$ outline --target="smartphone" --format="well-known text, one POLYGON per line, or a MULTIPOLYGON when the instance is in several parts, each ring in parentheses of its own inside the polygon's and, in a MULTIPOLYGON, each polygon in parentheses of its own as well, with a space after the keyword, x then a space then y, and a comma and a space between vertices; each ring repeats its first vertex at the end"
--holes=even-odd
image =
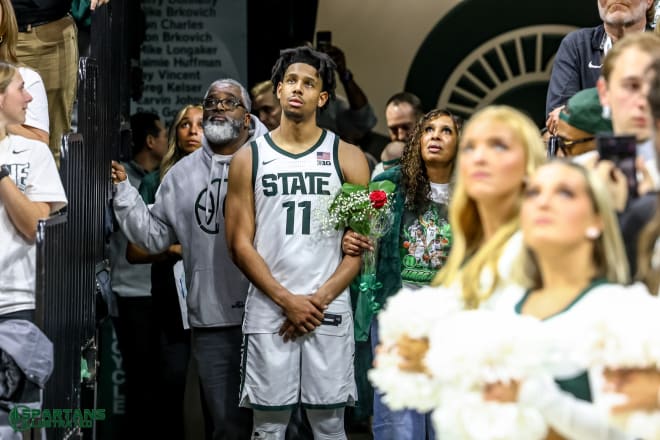
POLYGON ((120 144, 118 149, 113 156, 115 156, 113 159, 119 162, 130 162, 132 158, 132 133, 129 125, 120 129, 120 144))
POLYGON ((331 46, 332 32, 330 31, 316 31, 316 46, 317 50, 322 51, 326 50, 327 48, 331 46))
POLYGON ((596 139, 598 152, 601 159, 609 160, 615 163, 616 167, 620 169, 625 176, 627 181, 629 198, 633 198, 637 197, 637 171, 635 166, 636 156, 636 140, 635 136, 598 135, 596 139))

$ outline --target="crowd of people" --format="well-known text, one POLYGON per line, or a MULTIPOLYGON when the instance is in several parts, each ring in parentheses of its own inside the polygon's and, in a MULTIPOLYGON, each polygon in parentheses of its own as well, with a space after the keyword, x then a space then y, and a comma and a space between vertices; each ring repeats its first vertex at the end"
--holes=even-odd
MULTIPOLYGON (((3 382, 0 398, 3 403, 0 413, 0 437, 9 439, 22 438, 22 434, 10 427, 10 410, 16 405, 27 405, 33 408, 39 407, 44 387, 53 370, 53 345, 35 324, 36 250, 35 244, 38 221, 58 212, 68 204, 57 166, 62 135, 69 132, 76 88, 78 59, 76 29, 69 12, 73 3, 67 0, 43 2, 1 0, 0 7, 0 216, 2 242, 0 282, 1 367, 3 382)), ((92 0, 89 5, 92 10, 109 0, 92 0)))
MULTIPOLYGON (((126 374, 127 416, 132 436, 184 438, 183 405, 189 361, 194 358, 208 439, 347 439, 345 408, 357 405, 371 415, 369 426, 376 440, 446 438, 451 422, 415 405, 393 406, 387 385, 374 379, 375 389, 361 379, 373 356, 376 370, 384 364, 380 353, 396 353, 395 375, 420 375, 442 388, 445 375, 433 368, 446 340, 429 334, 410 334, 393 341, 383 315, 398 297, 419 291, 436 292, 462 312, 489 311, 512 320, 529 317, 555 337, 614 310, 650 330, 660 287, 660 171, 660 37, 649 24, 656 6, 653 0, 598 1, 602 25, 573 32, 563 40, 555 60, 546 103, 548 117, 543 131, 521 111, 504 105, 485 106, 465 121, 445 108, 425 111, 419 98, 408 92, 393 93, 384 110, 390 143, 381 147, 379 162, 365 145, 376 122, 376 113, 348 67, 343 51, 331 45, 317 51, 306 45, 281 51, 269 78, 249 90, 236 79, 224 78, 212 82, 200 102, 182 107, 168 128, 157 114, 137 113, 131 117, 132 160, 112 163, 114 231, 110 243, 113 301, 109 304, 126 374), (322 218, 342 185, 364 186, 385 180, 394 183, 387 231, 378 238, 350 230, 325 231, 322 218), (375 307, 356 315, 356 298, 366 293, 359 276, 364 251, 376 252, 375 307), (141 422, 146 415, 169 423, 150 425, 141 422), (334 93, 340 81, 347 98, 334 93), (369 345, 368 353, 357 350, 359 342, 369 345)), ((68 70, 52 75, 52 63, 23 56, 21 50, 36 53, 29 38, 58 35, 55 45, 69 54, 70 24, 63 2, 34 9, 33 2, 0 0, 0 233, 5 250, 0 252, 0 321, 34 321, 36 223, 68 203, 57 172, 57 144, 69 125, 73 97, 68 70)), ((660 363, 580 364, 567 357, 540 373, 481 381, 476 391, 479 401, 534 410, 544 425, 547 438, 612 439, 660 438, 660 421, 651 435, 612 416, 627 413, 660 414, 660 363), (622 399, 603 410, 602 397, 614 391, 622 399)), ((562 343, 567 354, 579 349, 579 337, 562 343)), ((631 331, 628 343, 643 344, 643 338, 631 331)), ((400 317, 403 327, 421 316, 400 317)), ((458 344, 468 335, 453 334, 458 344)), ((437 324, 453 321, 438 315, 437 324)), ((447 408, 437 401, 437 415, 447 408)), ((550 352, 556 341, 546 338, 550 352)))

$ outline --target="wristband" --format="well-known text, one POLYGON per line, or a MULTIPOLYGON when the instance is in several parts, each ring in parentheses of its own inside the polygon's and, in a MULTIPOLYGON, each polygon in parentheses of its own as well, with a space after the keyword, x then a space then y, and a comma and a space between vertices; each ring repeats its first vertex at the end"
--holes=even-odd
POLYGON ((6 165, 0 165, 0 181, 4 178, 10 175, 10 170, 8 166, 6 165))

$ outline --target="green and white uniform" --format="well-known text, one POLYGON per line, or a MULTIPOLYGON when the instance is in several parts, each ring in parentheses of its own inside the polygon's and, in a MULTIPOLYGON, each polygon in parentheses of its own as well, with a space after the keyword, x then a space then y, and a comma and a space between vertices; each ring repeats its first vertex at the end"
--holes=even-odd
MULTIPOLYGON (((252 142, 252 176, 255 198, 255 230, 254 247, 264 260, 274 278, 294 295, 311 295, 333 275, 342 259, 341 242, 343 231, 323 232, 321 226, 321 217, 342 185, 343 178, 338 160, 339 139, 334 133, 324 130, 316 143, 303 153, 292 154, 278 147, 268 133, 252 142)), ((340 406, 353 401, 355 394, 352 363, 354 349, 352 316, 348 288, 329 305, 327 313, 341 316, 341 322, 336 325, 321 325, 311 333, 293 342, 284 343, 282 337, 277 334, 285 319, 282 309, 254 285, 250 285, 246 302, 243 329, 245 335, 244 358, 244 381, 241 392, 241 405, 264 409, 280 409, 294 406, 299 400, 310 408, 340 406)))

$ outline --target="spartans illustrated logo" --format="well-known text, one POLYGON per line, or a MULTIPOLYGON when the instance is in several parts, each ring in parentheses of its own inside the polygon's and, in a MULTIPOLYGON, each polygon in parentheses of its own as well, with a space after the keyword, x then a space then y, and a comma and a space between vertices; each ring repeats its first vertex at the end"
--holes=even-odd
POLYGON ((39 409, 31 408, 25 405, 18 405, 13 407, 9 414, 9 423, 15 432, 20 432, 35 428, 64 428, 68 429, 75 428, 92 428, 95 421, 102 421, 106 419, 105 409, 72 409, 68 408, 58 409, 39 409))
MULTIPOLYGON (((217 178, 212 180, 210 185, 199 193, 195 202, 195 216, 198 226, 205 232, 209 234, 218 234, 220 230, 220 223, 217 217, 222 206, 222 215, 224 218, 224 194, 222 197, 222 201, 220 192, 221 188, 221 179, 217 178)), ((226 189, 227 180, 225 177, 224 183, 226 189)))

